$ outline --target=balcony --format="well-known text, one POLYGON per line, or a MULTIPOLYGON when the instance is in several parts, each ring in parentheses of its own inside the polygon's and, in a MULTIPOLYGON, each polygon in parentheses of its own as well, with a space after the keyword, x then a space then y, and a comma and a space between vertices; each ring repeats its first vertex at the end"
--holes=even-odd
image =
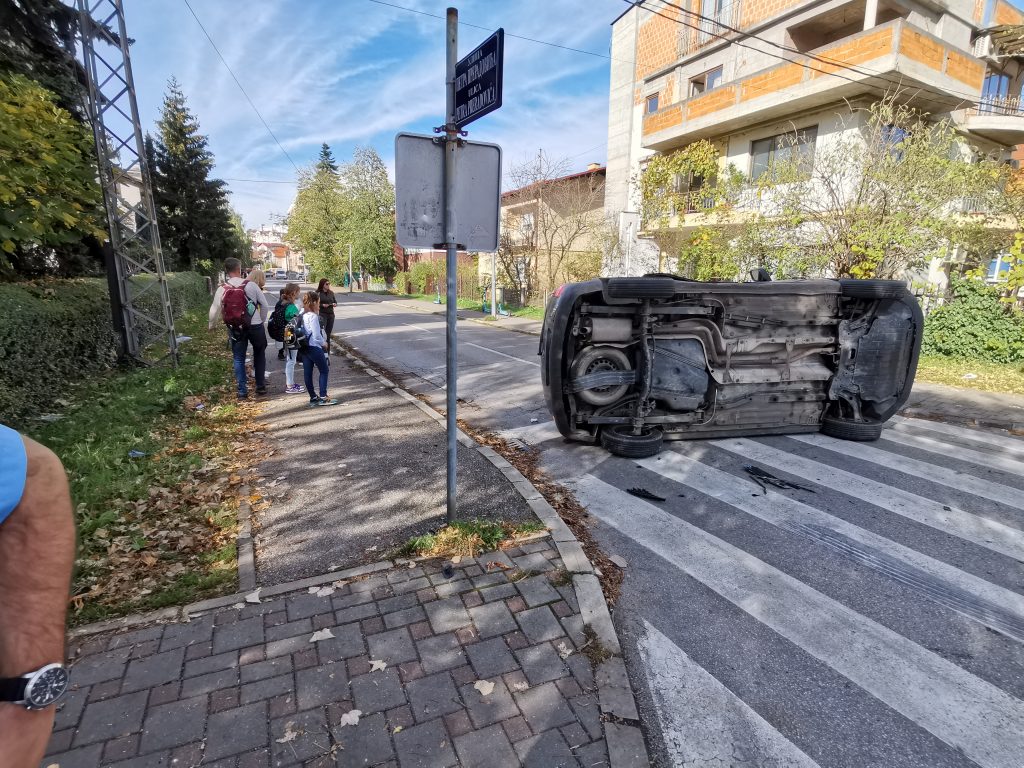
POLYGON ((961 124, 966 131, 1007 146, 1024 142, 1024 108, 1019 97, 983 97, 981 102, 975 107, 967 111, 966 115, 961 124))
MULTIPOLYGON (((969 52, 955 47, 902 19, 897 19, 803 54, 788 54, 794 63, 783 63, 751 74, 695 96, 668 105, 644 118, 642 147, 663 152, 702 139, 742 129, 756 122, 789 117, 848 98, 869 94, 880 95, 900 84, 900 90, 913 98, 914 105, 934 114, 954 110, 968 92, 980 95, 985 66, 969 52)), ((1014 120, 1018 118, 998 115, 1001 120, 1014 120)))

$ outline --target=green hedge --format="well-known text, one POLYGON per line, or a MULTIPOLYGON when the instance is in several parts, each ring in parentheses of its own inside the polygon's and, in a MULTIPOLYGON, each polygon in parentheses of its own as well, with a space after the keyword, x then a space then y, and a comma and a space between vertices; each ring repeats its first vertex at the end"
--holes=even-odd
MULTIPOLYGON (((34 415, 58 410, 53 401, 64 396, 68 386, 86 376, 111 367, 116 361, 118 342, 113 326, 106 280, 97 277, 24 283, 0 284, 0 422, 16 427, 34 415)), ((179 273, 168 276, 174 316, 209 303, 205 278, 197 273, 179 273)), ((144 296, 141 303, 150 311, 157 312, 158 292, 154 290, 144 296)))
POLYGON ((927 355, 937 355, 962 360, 981 360, 999 363, 1011 363, 1024 361, 1024 312, 1000 300, 1000 290, 976 280, 953 278, 951 285, 954 298, 931 312, 926 320, 921 351, 927 355))

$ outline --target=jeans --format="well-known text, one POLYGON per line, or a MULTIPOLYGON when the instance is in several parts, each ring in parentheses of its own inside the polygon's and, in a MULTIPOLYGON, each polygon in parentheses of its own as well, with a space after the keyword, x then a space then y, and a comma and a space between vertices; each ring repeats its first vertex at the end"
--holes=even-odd
POLYGON ((303 351, 303 361, 304 383, 311 402, 318 398, 313 386, 313 370, 314 364, 319 371, 319 396, 323 398, 327 397, 329 363, 323 349, 311 345, 303 351))
POLYGON ((285 371, 286 383, 286 387, 291 388, 295 385, 294 376, 296 361, 296 350, 290 349, 285 350, 286 360, 285 371))
POLYGON ((245 359, 248 346, 251 342, 253 350, 253 357, 254 371, 257 390, 265 388, 265 376, 266 364, 265 353, 267 346, 267 339, 264 326, 260 324, 249 326, 246 330, 239 333, 229 332, 233 356, 234 373, 236 378, 238 395, 244 398, 248 393, 247 380, 245 368, 245 359))

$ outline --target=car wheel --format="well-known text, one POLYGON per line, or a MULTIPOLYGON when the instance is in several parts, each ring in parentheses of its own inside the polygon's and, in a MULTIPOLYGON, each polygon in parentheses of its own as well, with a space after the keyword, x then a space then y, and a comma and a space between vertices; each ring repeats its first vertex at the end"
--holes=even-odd
POLYGON ((869 279, 840 279, 841 292, 844 297, 862 299, 894 299, 901 298, 908 290, 905 282, 893 280, 869 279))
POLYGON ((668 277, 642 277, 640 278, 611 278, 607 280, 606 291, 609 298, 616 299, 664 299, 673 297, 676 292, 676 279, 668 277))
POLYGON ((879 423, 858 421, 826 415, 823 420, 821 427, 821 433, 831 437, 852 441, 865 442, 877 440, 881 436, 883 425, 879 423))
POLYGON ((603 447, 614 455, 629 458, 645 458, 655 455, 660 451, 663 441, 663 431, 659 428, 643 427, 639 435, 633 434, 632 427, 625 425, 613 425, 603 429, 601 433, 601 442, 603 447))

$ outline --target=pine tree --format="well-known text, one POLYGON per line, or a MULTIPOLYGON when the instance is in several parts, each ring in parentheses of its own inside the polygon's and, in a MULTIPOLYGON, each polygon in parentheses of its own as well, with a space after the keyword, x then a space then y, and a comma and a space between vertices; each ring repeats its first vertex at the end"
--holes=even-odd
POLYGON ((338 171, 338 167, 336 163, 328 143, 322 143, 319 158, 316 166, 316 170, 337 175, 338 171))
POLYGON ((210 177, 215 160, 208 147, 208 138, 200 133, 198 119, 191 113, 179 84, 173 78, 169 83, 158 124, 158 139, 152 140, 154 165, 152 169, 154 193, 165 263, 169 270, 192 270, 213 274, 225 257, 247 258, 248 254, 233 228, 224 182, 210 177))

